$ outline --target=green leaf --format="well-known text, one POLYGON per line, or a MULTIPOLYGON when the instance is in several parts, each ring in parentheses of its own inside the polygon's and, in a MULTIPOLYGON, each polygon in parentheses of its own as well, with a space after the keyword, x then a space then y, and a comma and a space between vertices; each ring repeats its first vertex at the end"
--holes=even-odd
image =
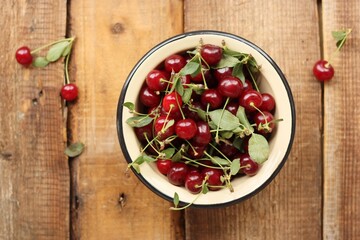
POLYGON ((53 62, 58 60, 62 55, 66 48, 67 47, 69 46, 70 42, 68 41, 64 41, 57 43, 51 46, 46 56, 46 58, 49 62, 53 62))
POLYGON ((72 47, 72 43, 68 45, 64 50, 62 54, 63 57, 67 56, 67 54, 68 56, 71 51, 72 47))
POLYGON ((248 149, 250 157, 256 162, 260 164, 261 164, 267 160, 269 156, 270 150, 270 148, 268 142, 265 137, 259 134, 257 134, 253 133, 249 140, 249 144, 248 149))
POLYGON ((187 102, 188 104, 191 98, 192 94, 192 92, 193 92, 191 88, 185 88, 183 93, 182 95, 182 99, 183 103, 187 104, 187 102))
POLYGON ((171 121, 166 122, 165 126, 163 130, 164 132, 168 129, 175 124, 175 120, 173 119, 169 120, 171 121))
POLYGON ((140 156, 136 158, 133 162, 134 163, 130 163, 130 165, 133 165, 135 163, 139 165, 140 165, 145 162, 144 155, 140 155, 140 156))
POLYGON ((130 102, 126 102, 122 105, 127 108, 131 111, 134 111, 135 110, 135 106, 134 103, 130 102))
POLYGON ((240 168, 240 159, 234 159, 231 163, 230 169, 230 173, 231 175, 235 175, 239 172, 240 168))
POLYGON ((165 156, 166 159, 171 159, 171 158, 174 154, 176 149, 174 148, 167 148, 162 151, 162 152, 165 156))
POLYGON ((225 55, 225 53, 220 61, 214 68, 218 69, 221 68, 229 67, 233 67, 237 64, 241 62, 240 61, 238 58, 228 55, 225 55))
POLYGON ((230 131, 223 131, 220 133, 221 137, 222 137, 226 139, 230 139, 233 135, 234 133, 230 131))
POLYGON ((243 138, 237 137, 235 137, 232 144, 233 144, 234 147, 239 150, 242 150, 243 138))
POLYGON ((229 166, 230 164, 228 160, 221 158, 217 156, 214 156, 211 158, 211 162, 215 164, 225 166, 229 166))
POLYGON ((76 157, 78 156, 83 152, 85 144, 84 146, 84 144, 80 142, 75 142, 77 143, 73 143, 66 148, 64 152, 68 157, 76 157))
POLYGON ((232 50, 226 47, 224 47, 223 52, 223 54, 230 56, 237 57, 239 57, 243 55, 242 53, 232 50))
POLYGON ((202 189, 201 193, 204 194, 208 193, 209 192, 208 185, 206 184, 204 184, 202 185, 202 189))
POLYGON ((147 116, 137 116, 131 117, 126 120, 126 123, 132 127, 137 127, 137 128, 146 126, 146 125, 150 124, 153 120, 154 119, 150 117, 146 115, 147 116))
POLYGON ((240 79, 243 84, 245 83, 245 77, 243 71, 243 63, 239 63, 235 65, 232 72, 232 75, 240 79))
POLYGON ((333 37, 336 41, 342 41, 347 35, 347 31, 345 30, 341 30, 339 31, 332 31, 331 33, 333 37))
POLYGON ((46 67, 49 63, 48 59, 47 61, 46 58, 42 57, 36 57, 34 62, 33 63, 32 62, 33 66, 38 67, 46 67))
POLYGON ((174 195, 173 199, 174 207, 177 208, 179 204, 179 196, 177 192, 175 192, 174 195))
POLYGON ((139 164, 135 163, 131 164, 131 165, 138 174, 140 174, 141 173, 139 164))
POLYGON ((218 109, 217 110, 211 111, 210 110, 209 115, 212 120, 220 129, 224 130, 231 131, 235 129, 239 126, 239 119, 230 112, 228 110, 218 109))
POLYGON ((177 162, 181 160, 182 156, 182 154, 183 150, 181 149, 175 153, 171 159, 173 162, 177 162))
POLYGON ((188 62, 185 66, 179 73, 183 76, 188 75, 192 75, 196 74, 200 71, 201 67, 200 63, 192 61, 188 62))
POLYGON ((206 115, 207 115, 206 111, 203 110, 199 108, 195 108, 195 110, 200 118, 204 121, 206 121, 206 115))
POLYGON ((237 111, 236 116, 239 119, 240 123, 244 125, 251 133, 254 132, 254 128, 251 125, 247 117, 245 112, 245 108, 241 106, 240 105, 237 111))
POLYGON ((143 155, 143 161, 150 163, 151 162, 155 162, 157 159, 151 157, 147 155, 143 155))

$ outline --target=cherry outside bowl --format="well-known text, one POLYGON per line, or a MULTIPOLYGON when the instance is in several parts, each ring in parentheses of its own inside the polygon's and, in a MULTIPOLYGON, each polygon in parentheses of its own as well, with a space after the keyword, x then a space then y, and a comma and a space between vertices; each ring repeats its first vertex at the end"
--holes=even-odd
MULTIPOLYGON (((223 40, 231 50, 252 54, 261 67, 261 79, 260 87, 261 91, 270 93, 275 97, 276 105, 275 118, 281 118, 284 120, 277 124, 276 131, 273 132, 270 142, 270 155, 267 161, 264 162, 260 170, 255 176, 249 177, 245 176, 231 180, 235 192, 231 192, 226 188, 201 195, 192 206, 199 207, 214 207, 225 206, 242 201, 256 194, 269 184, 279 172, 286 161, 292 146, 295 132, 295 111, 294 102, 290 88, 284 75, 280 69, 270 56, 257 46, 244 38, 228 33, 216 31, 198 31, 194 32, 189 32, 175 36, 162 42, 155 46, 141 58, 132 70, 127 78, 120 95, 117 112, 117 129, 120 146, 127 162, 130 163, 136 159, 140 153, 140 145, 135 134, 133 129, 126 123, 126 119, 132 116, 128 109, 123 107, 123 103, 128 102, 138 103, 138 94, 148 72, 152 70, 168 56, 172 54, 195 48, 201 38, 205 44, 213 44, 221 46, 223 40)), ((141 182, 158 195, 165 199, 172 201, 175 191, 179 195, 181 203, 185 204, 194 200, 195 196, 182 187, 175 186, 168 182, 167 178, 158 171, 155 164, 144 163, 140 165, 141 174, 134 172, 141 182)))

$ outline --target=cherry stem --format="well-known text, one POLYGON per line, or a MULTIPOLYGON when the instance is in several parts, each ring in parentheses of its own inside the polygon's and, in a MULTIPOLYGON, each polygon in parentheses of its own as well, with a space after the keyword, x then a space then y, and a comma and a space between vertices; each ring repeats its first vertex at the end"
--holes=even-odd
POLYGON ((260 91, 257 84, 255 79, 251 71, 248 66, 247 64, 246 66, 249 73, 253 83, 256 89, 256 91, 260 92, 260 91))
POLYGON ((225 109, 228 103, 229 103, 230 97, 227 97, 227 98, 222 110, 220 120, 217 124, 217 126, 215 138, 216 143, 220 142, 219 141, 219 135, 220 127, 220 123, 223 117, 225 109))
POLYGON ((346 40, 348 35, 351 33, 352 29, 347 29, 347 30, 344 37, 339 44, 336 49, 330 56, 327 62, 324 66, 327 68, 329 68, 331 64, 331 62, 334 56, 339 53, 341 49, 345 43, 346 40))

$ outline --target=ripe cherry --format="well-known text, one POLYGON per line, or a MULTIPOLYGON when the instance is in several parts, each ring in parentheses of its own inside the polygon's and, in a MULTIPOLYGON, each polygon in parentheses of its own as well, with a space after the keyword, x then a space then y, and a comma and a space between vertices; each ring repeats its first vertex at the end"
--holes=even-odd
POLYGON ((170 170, 171 167, 173 162, 171 161, 173 160, 167 159, 158 159, 156 162, 157 168, 161 174, 167 175, 170 170))
POLYGON ((246 153, 238 155, 239 159, 240 157, 240 165, 241 167, 240 172, 245 174, 249 176, 253 176, 258 172, 259 168, 259 164, 254 161, 250 158, 249 154, 246 153))
POLYGON ((199 121, 198 123, 197 121, 197 131, 196 135, 192 138, 192 142, 197 146, 205 146, 209 144, 212 139, 212 134, 211 136, 210 128, 207 122, 203 121, 199 121))
POLYGON ((188 140, 194 137, 197 132, 197 126, 194 120, 190 119, 184 119, 177 121, 175 127, 175 132, 178 137, 182 139, 188 140))
POLYGON ((201 72, 202 70, 203 74, 200 72, 196 75, 191 77, 191 80, 195 83, 202 83, 204 82, 203 75, 204 75, 205 80, 211 77, 211 73, 209 69, 204 65, 202 65, 201 72))
POLYGON ((222 57, 222 48, 218 46, 210 44, 206 44, 201 47, 200 53, 203 59, 211 66, 218 64, 222 57))
POLYGON ((180 111, 180 107, 181 108, 183 103, 180 94, 175 91, 165 95, 163 99, 162 104, 163 109, 167 112, 173 111, 175 112, 180 111))
POLYGON ((221 178, 223 175, 223 171, 219 169, 211 168, 207 167, 202 170, 202 174, 204 174, 204 176, 208 175, 208 179, 207 181, 209 185, 209 190, 215 191, 220 189, 220 187, 218 187, 223 185, 223 181, 222 183, 221 178))
POLYGON ((275 106, 275 100, 273 96, 271 94, 267 93, 263 93, 261 94, 262 98, 262 103, 260 107, 261 112, 262 111, 266 111, 270 112, 274 110, 275 106))
POLYGON ((217 81, 220 81, 223 77, 232 76, 232 72, 233 68, 229 67, 225 67, 223 68, 215 69, 213 70, 213 74, 217 81))
POLYGON ((174 120, 173 119, 167 116, 160 116, 155 120, 154 127, 154 131, 157 136, 159 140, 164 140, 169 137, 173 135, 175 132, 175 125, 168 126, 168 122, 172 120, 174 120))
POLYGON ((239 103, 237 101, 235 102, 236 101, 232 101, 230 102, 226 105, 225 109, 232 113, 234 115, 236 115, 237 112, 239 107, 239 103))
POLYGON ((331 80, 333 77, 335 72, 334 69, 331 64, 330 64, 325 60, 318 60, 314 65, 313 69, 313 73, 317 80, 321 82, 323 82, 331 80))
POLYGON ((266 111, 261 111, 263 112, 259 112, 254 115, 253 119, 257 127, 257 131, 261 134, 266 136, 267 135, 273 131, 276 125, 274 121, 274 117, 270 112, 266 111))
POLYGON ((209 104, 210 108, 213 109, 219 108, 223 103, 223 97, 217 89, 207 89, 202 93, 201 98, 201 103, 206 106, 209 104))
POLYGON ((252 112, 256 110, 257 107, 259 109, 262 103, 262 97, 260 93, 255 90, 249 90, 244 92, 243 93, 239 99, 239 104, 245 108, 248 112, 252 112))
POLYGON ((202 183, 204 179, 204 175, 197 171, 192 171, 188 173, 185 179, 185 188, 190 192, 194 194, 196 194, 200 192, 201 190, 202 183))
POLYGON ((238 78, 231 76, 227 76, 225 77, 224 77, 220 80, 217 88, 221 95, 225 96, 226 97, 235 98, 239 97, 241 93, 243 88, 243 84, 242 83, 238 78))
POLYGON ((252 83, 248 80, 246 79, 244 83, 243 84, 243 92, 247 91, 248 90, 253 89, 252 83))
POLYGON ((153 128, 153 122, 151 122, 151 123, 145 126, 141 127, 135 127, 134 130, 137 137, 140 142, 144 143, 148 140, 150 141, 153 137, 153 131, 152 126, 153 128))
POLYGON ((146 83, 149 88, 150 89, 154 91, 161 91, 165 90, 168 84, 166 81, 168 81, 165 73, 159 70, 155 69, 154 69, 147 74, 146 79, 146 83))
POLYGON ((187 153, 190 158, 195 159, 199 159, 203 157, 204 155, 204 151, 206 150, 206 146, 197 146, 193 144, 192 147, 189 147, 187 153))
POLYGON ((231 159, 234 155, 238 153, 239 151, 233 144, 229 143, 221 142, 219 146, 219 150, 227 157, 231 159))
POLYGON ((16 52, 15 56, 18 63, 24 66, 28 66, 32 63, 33 59, 33 56, 31 55, 31 51, 28 46, 23 46, 16 50, 16 52))
POLYGON ((188 173, 189 169, 187 165, 183 162, 174 162, 170 168, 169 173, 168 171, 167 177, 170 183, 177 186, 184 186, 185 182, 185 179, 188 173))
POLYGON ((178 72, 186 65, 186 59, 182 56, 177 54, 173 54, 166 58, 164 61, 165 70, 170 73, 173 72, 177 73, 178 72))
POLYGON ((70 84, 64 84, 61 90, 61 97, 65 100, 70 102, 75 100, 78 96, 78 89, 76 85, 72 83, 68 83, 70 84))
POLYGON ((140 90, 139 98, 142 104, 146 106, 151 108, 152 107, 156 107, 160 104, 161 98, 159 94, 158 94, 154 91, 150 89, 146 86, 140 90))

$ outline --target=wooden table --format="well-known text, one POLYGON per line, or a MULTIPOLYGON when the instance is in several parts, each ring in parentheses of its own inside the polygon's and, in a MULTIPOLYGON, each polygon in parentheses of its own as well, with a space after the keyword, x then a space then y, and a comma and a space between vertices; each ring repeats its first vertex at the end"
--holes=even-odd
POLYGON ((123 1, 119 0, 25 1, 6 0, 1 3, 0 10, 1 26, 0 105, 0 239, 220 239, 360 239, 360 177, 360 141, 358 137, 360 129, 359 95, 360 55, 360 2, 356 0, 241 1, 231 0, 217 1, 195 0, 123 1), (160 198, 142 185, 133 173, 125 174, 126 164, 118 143, 115 124, 117 101, 125 78, 137 60, 155 44, 176 34, 198 29, 210 29, 231 32, 254 42, 273 57, 287 77, 295 98, 297 117, 296 137, 289 159, 276 179, 263 191, 247 201, 226 208, 212 209, 190 209, 178 212, 169 211, 170 203, 160 198), (34 48, 67 36, 77 36, 70 63, 70 78, 80 89, 78 102, 63 106, 59 94, 64 78, 64 62, 59 61, 45 68, 22 68, 14 59, 15 50, 24 44, 34 48), (329 83, 322 84, 313 79, 312 70, 313 63, 322 57, 327 58, 336 48, 330 31, 352 27, 352 32, 344 48, 333 60, 336 75, 329 83), (69 160, 63 153, 67 143, 84 142, 86 146, 82 156, 69 160))

